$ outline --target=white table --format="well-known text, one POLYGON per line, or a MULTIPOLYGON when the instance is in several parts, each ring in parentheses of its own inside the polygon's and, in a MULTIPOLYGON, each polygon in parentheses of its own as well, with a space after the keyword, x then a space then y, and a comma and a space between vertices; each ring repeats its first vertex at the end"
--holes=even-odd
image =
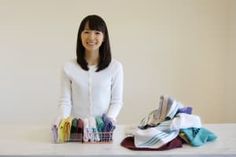
POLYGON ((166 157, 183 156, 191 156, 195 157, 202 156, 212 156, 216 157, 223 156, 236 156, 236 138, 235 134, 236 130, 236 123, 234 124, 204 124, 203 126, 208 129, 215 133, 219 137, 216 141, 208 143, 200 147, 192 147, 188 145, 185 145, 181 148, 174 149, 165 151, 135 151, 129 150, 121 146, 120 147, 120 143, 125 136, 124 131, 128 126, 122 125, 118 126, 114 133, 114 141, 110 144, 91 144, 73 143, 53 144, 51 140, 50 127, 34 126, 0 126, 0 156, 63 156, 67 157, 72 156, 84 157, 82 156, 99 156, 103 157, 114 156, 118 156, 122 157, 129 156, 161 157, 162 156, 166 157))

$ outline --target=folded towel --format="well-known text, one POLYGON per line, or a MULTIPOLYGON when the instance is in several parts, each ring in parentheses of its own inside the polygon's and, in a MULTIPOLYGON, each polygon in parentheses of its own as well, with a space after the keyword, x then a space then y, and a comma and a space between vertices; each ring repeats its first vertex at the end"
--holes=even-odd
POLYGON ((59 141, 59 136, 58 138, 59 134, 58 136, 60 124, 62 119, 61 116, 57 116, 53 122, 51 129, 52 133, 52 138, 54 139, 52 139, 54 143, 58 143, 59 141))
POLYGON ((185 138, 182 138, 186 140, 187 137, 187 141, 186 142, 191 144, 193 146, 198 147, 196 146, 201 146, 207 142, 213 141, 217 139, 217 136, 213 133, 205 128, 189 128, 185 129, 181 129, 181 131, 180 132, 185 135, 185 138))
POLYGON ((108 116, 107 118, 106 114, 103 114, 102 118, 104 123, 103 133, 104 132, 112 132, 115 128, 115 127, 112 122, 112 121, 108 116))
POLYGON ((92 141, 100 141, 100 140, 97 128, 96 123, 96 121, 94 117, 90 117, 89 120, 89 125, 92 130, 91 142, 92 141))
POLYGON ((78 128, 78 132, 79 134, 83 134, 84 128, 84 123, 82 119, 80 118, 79 117, 77 126, 78 128))
POLYGON ((84 126, 83 121, 81 118, 78 118, 77 121, 77 132, 76 132, 74 141, 77 142, 82 142, 83 140, 83 136, 84 128, 83 124, 84 126))
POLYGON ((79 121, 75 118, 73 118, 72 121, 71 130, 71 134, 79 132, 78 131, 78 126, 77 128, 78 122, 79 121))
POLYGON ((57 125, 53 125, 51 129, 52 133, 52 138, 54 139, 52 139, 54 143, 57 143, 58 141, 58 126, 57 125))
POLYGON ((70 137, 70 141, 76 141, 77 139, 78 129, 78 125, 77 127, 78 123, 78 121, 75 117, 74 119, 73 117, 71 127, 70 137))
POLYGON ((67 120, 67 118, 63 118, 60 122, 58 129, 58 142, 60 142, 61 143, 66 141, 65 136, 66 136, 65 133, 65 124, 67 120))
POLYGON ((83 140, 84 142, 88 142, 90 138, 89 131, 89 120, 86 118, 84 118, 83 121, 84 125, 83 132, 83 140))
POLYGON ((104 124, 105 125, 101 116, 97 116, 96 119, 96 123, 98 132, 102 132, 104 128, 104 124))
POLYGON ((64 125, 64 141, 69 141, 70 139, 70 133, 71 129, 72 119, 73 118, 70 117, 66 118, 64 125))

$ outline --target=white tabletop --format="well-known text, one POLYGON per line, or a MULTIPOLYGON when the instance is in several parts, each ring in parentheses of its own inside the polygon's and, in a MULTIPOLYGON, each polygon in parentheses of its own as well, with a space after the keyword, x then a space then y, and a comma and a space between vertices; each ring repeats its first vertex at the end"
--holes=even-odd
POLYGON ((130 126, 124 125, 118 126, 114 133, 114 139, 112 143, 108 144, 86 144, 75 142, 71 143, 55 144, 51 141, 50 127, 34 126, 0 126, 0 156, 20 156, 69 156, 107 156, 105 157, 112 156, 150 156, 166 156, 195 156, 193 157, 202 156, 232 156, 236 156, 236 138, 235 133, 236 127, 236 123, 234 124, 206 124, 202 126, 206 128, 215 133, 219 137, 216 141, 208 143, 200 147, 192 147, 188 145, 185 145, 181 148, 174 149, 165 151, 132 151, 120 146, 121 140, 125 138, 124 130, 130 126))

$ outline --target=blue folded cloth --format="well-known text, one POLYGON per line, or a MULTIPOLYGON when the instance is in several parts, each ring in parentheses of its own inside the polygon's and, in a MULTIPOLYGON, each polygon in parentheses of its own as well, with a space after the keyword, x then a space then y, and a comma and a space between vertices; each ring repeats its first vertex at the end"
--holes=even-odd
POLYGON ((107 118, 106 114, 103 114, 102 117, 104 124, 103 132, 112 132, 115 128, 115 127, 112 122, 112 121, 108 116, 107 118))
POLYGON ((193 146, 200 146, 206 143, 207 142, 213 141, 218 137, 215 134, 208 130, 204 128, 190 128, 186 129, 181 129, 181 133, 182 131, 187 138, 189 143, 193 146))

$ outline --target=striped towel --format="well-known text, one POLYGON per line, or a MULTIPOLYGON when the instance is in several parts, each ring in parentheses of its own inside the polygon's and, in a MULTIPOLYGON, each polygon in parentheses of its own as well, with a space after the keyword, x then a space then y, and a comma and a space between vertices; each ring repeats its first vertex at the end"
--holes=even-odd
POLYGON ((162 96, 160 99, 160 107, 156 110, 152 111, 148 116, 143 119, 138 127, 135 132, 134 137, 134 142, 136 147, 139 148, 159 148, 176 138, 179 135, 180 129, 189 128, 193 127, 196 128, 200 128, 201 126, 201 121, 199 117, 198 116, 185 113, 177 113, 180 109, 184 107, 182 104, 169 97, 165 96, 166 97, 162 96))
POLYGON ((175 117, 171 120, 168 120, 164 121, 157 126, 156 127, 152 127, 145 129, 139 129, 141 128, 136 129, 134 136, 135 142, 135 146, 139 148, 159 148, 171 141, 179 135, 180 129, 191 128, 200 128, 201 126, 201 122, 199 117, 195 115, 191 115, 183 113, 180 113, 175 117))
POLYGON ((171 141, 178 136, 179 132, 179 130, 170 130, 169 127, 171 123, 171 121, 166 121, 164 125, 164 123, 162 123, 156 127, 153 127, 145 129, 139 129, 139 128, 136 130, 134 138, 135 146, 139 148, 159 148, 171 141))

